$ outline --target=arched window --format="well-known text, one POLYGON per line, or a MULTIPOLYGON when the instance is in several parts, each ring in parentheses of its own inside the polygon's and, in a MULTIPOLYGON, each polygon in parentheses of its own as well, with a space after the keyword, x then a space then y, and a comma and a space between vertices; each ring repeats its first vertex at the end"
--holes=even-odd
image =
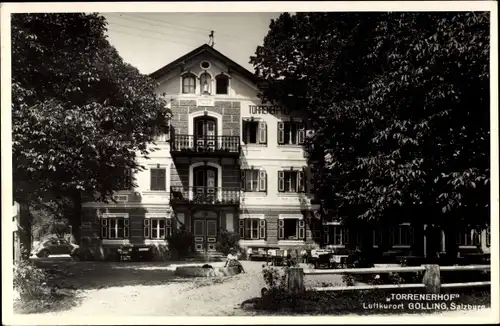
POLYGON ((204 94, 211 94, 211 77, 208 73, 204 72, 200 77, 200 81, 201 93, 204 94))
POLYGON ((229 79, 226 75, 222 74, 221 74, 216 77, 216 94, 223 94, 227 95, 228 93, 229 79))
POLYGON ((194 75, 190 74, 189 74, 182 77, 182 93, 185 94, 194 94, 195 92, 196 82, 196 78, 194 75))

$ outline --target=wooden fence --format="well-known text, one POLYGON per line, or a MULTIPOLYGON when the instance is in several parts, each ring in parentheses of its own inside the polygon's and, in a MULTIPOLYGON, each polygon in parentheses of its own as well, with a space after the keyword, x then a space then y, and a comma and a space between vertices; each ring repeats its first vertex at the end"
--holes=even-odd
POLYGON ((390 289, 409 288, 420 288, 425 289, 427 293, 440 293, 441 288, 459 288, 468 287, 491 286, 491 281, 456 283, 441 284, 441 279, 440 275, 441 271, 481 271, 490 270, 490 265, 449 266, 429 265, 421 265, 423 266, 409 267, 358 268, 345 269, 311 270, 304 270, 303 268, 293 267, 289 269, 288 286, 288 290, 292 292, 301 292, 305 291, 304 278, 305 275, 315 275, 354 274, 370 274, 393 273, 424 272, 422 283, 414 284, 398 284, 376 285, 343 286, 331 287, 315 287, 310 289, 317 291, 335 291, 358 290, 390 289))

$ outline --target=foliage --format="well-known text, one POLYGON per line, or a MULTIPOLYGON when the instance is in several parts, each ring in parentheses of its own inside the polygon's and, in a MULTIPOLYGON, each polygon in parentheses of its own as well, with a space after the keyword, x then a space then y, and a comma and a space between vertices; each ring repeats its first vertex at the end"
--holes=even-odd
POLYGON ((46 282, 48 278, 47 274, 41 269, 36 267, 33 263, 28 260, 20 260, 14 264, 13 273, 14 290, 19 294, 21 300, 27 300, 38 299, 47 295, 47 291, 46 282))
POLYGON ((489 14, 484 12, 422 13, 380 12, 376 13, 285 13, 271 22, 269 32, 251 60, 257 74, 268 82, 260 97, 266 100, 286 106, 293 110, 304 109, 308 127, 316 131, 305 143, 309 162, 313 167, 315 192, 328 208, 334 208, 341 219, 377 220, 386 223, 397 223, 403 215, 406 221, 418 223, 432 223, 438 226, 453 227, 461 222, 482 225, 487 224, 489 219, 489 24, 489 14))
POLYGON ((167 236, 168 245, 170 250, 174 251, 178 254, 179 258, 183 258, 187 256, 191 252, 194 242, 194 238, 192 234, 188 231, 184 229, 179 230, 175 229, 171 235, 167 236))
POLYGON ((217 241, 216 246, 216 250, 224 254, 224 255, 228 255, 231 248, 233 248, 237 251, 241 251, 239 249, 239 234, 235 232, 233 232, 226 230, 220 230, 219 232, 217 241))
MULTIPOLYGON (((48 14, 12 14, 12 118, 14 199, 20 203, 57 203, 54 213, 60 216, 68 215, 75 224, 79 218, 80 202, 85 198, 93 200, 107 201, 113 192, 124 186, 115 180, 123 180, 124 170, 138 171, 142 169, 136 159, 138 155, 146 157, 154 149, 149 146, 158 132, 166 132, 170 111, 166 109, 166 102, 155 94, 156 83, 123 60, 106 39, 106 23, 104 17, 95 14, 73 13, 52 13, 48 14)), ((78 232, 79 227, 73 227, 73 232, 78 232)))
POLYGON ((271 266, 266 265, 262 265, 263 269, 262 270, 263 277, 268 290, 283 290, 287 288, 287 276, 288 268, 278 268, 271 266))

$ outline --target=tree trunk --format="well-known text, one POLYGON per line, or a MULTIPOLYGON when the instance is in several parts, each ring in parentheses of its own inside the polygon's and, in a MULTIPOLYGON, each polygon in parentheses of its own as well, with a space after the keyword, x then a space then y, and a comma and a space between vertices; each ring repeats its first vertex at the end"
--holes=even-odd
POLYGON ((445 234, 445 244, 446 256, 450 259, 455 260, 457 257, 459 249, 458 246, 456 239, 457 235, 457 229, 455 226, 449 225, 447 226, 446 226, 444 230, 445 234))
POLYGON ((441 229, 433 225, 428 225, 425 231, 426 245, 426 256, 429 260, 434 261, 436 260, 438 255, 437 255, 441 250, 440 246, 441 242, 441 229))
POLYGON ((81 193, 77 193, 72 196, 72 203, 70 215, 70 220, 69 222, 71 226, 71 242, 80 245, 81 235, 81 222, 82 200, 81 193))
POLYGON ((23 260, 28 260, 31 251, 32 229, 32 216, 29 209, 29 204, 25 202, 19 202, 20 208, 18 217, 18 233, 20 245, 19 251, 22 251, 14 256, 20 257, 23 260))

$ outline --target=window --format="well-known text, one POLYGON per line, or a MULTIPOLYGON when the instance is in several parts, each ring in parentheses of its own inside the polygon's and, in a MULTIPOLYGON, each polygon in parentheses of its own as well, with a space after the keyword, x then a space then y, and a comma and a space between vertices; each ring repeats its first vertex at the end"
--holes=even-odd
POLYGON ((300 122, 278 122, 278 144, 283 145, 299 145, 304 143, 305 133, 305 127, 304 123, 300 122))
POLYGON ((241 170, 241 186, 243 191, 248 192, 266 192, 267 186, 267 175, 265 171, 259 170, 250 169, 248 170, 241 170))
POLYGON ((196 77, 190 74, 189 75, 182 77, 182 93, 185 94, 194 94, 196 89, 196 77))
POLYGON ((125 217, 106 217, 101 219, 101 235, 102 239, 129 239, 129 219, 125 217))
POLYGON ((203 69, 209 69, 211 65, 210 62, 206 61, 202 61, 200 64, 200 67, 203 69))
POLYGON ((226 76, 222 74, 216 77, 216 94, 228 95, 229 78, 226 76))
POLYGON ((481 236, 480 232, 476 232, 478 231, 473 228, 469 227, 465 227, 463 231, 459 231, 457 234, 457 244, 460 246, 468 247, 469 246, 480 246, 481 244, 481 236))
POLYGON ((151 175, 150 190, 155 191, 165 191, 166 189, 166 169, 162 168, 152 168, 151 171, 151 175))
POLYGON ((405 225, 400 225, 391 229, 391 241, 392 246, 411 246, 413 243, 413 228, 409 225, 403 224, 405 225))
POLYGON ((305 240, 305 224, 304 220, 300 219, 290 218, 284 219, 278 219, 278 238, 282 240, 305 240))
POLYGON ((278 192, 289 192, 296 193, 305 191, 304 175, 304 171, 297 171, 292 170, 288 171, 278 171, 278 192))
POLYGON ((324 226, 324 244, 328 244, 333 245, 340 246, 348 244, 349 240, 349 234, 348 229, 340 225, 327 225, 329 226, 324 226))
POLYGON ((267 144, 267 124, 263 121, 255 121, 249 120, 251 121, 243 121, 243 142, 246 144, 267 144))
POLYGON ((488 227, 485 232, 486 233, 485 236, 486 247, 490 248, 491 244, 491 227, 488 227))
POLYGON ((247 218, 245 219, 239 219, 239 234, 241 239, 250 240, 266 239, 266 219, 247 218))
POLYGON ((145 218, 144 221, 144 238, 149 239, 155 239, 159 240, 164 239, 172 234, 172 223, 171 219, 161 218, 145 218))
POLYGON ((119 184, 119 189, 122 190, 130 190, 132 186, 132 173, 131 169, 125 169, 121 177, 118 182, 119 184))

